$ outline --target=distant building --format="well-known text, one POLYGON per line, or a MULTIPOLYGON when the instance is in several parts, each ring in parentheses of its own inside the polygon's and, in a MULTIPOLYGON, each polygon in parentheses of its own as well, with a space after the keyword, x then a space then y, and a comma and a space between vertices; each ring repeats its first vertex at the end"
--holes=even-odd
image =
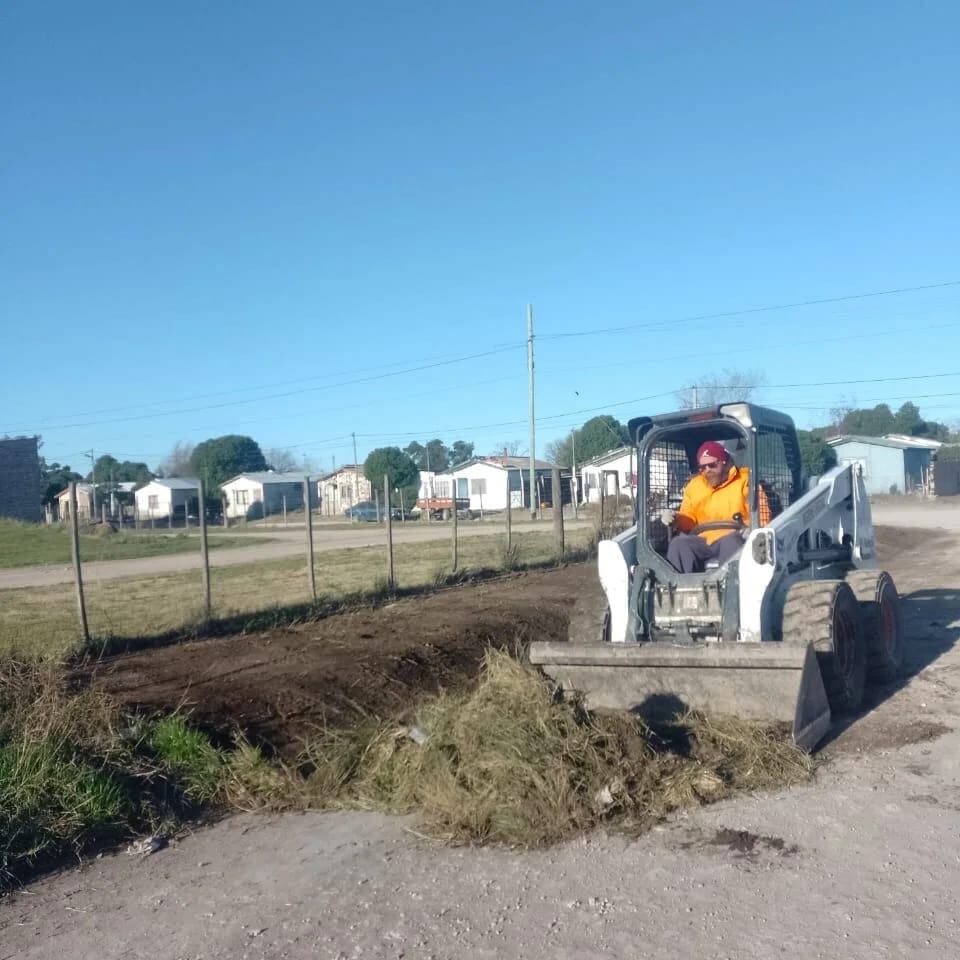
MULTIPOLYGON (((89 521, 94 515, 94 487, 93 483, 76 482, 77 516, 80 521, 89 521)), ((70 488, 68 487, 56 495, 57 511, 57 517, 62 521, 70 520, 70 488)))
MULTIPOLYGON (((491 456, 469 460, 433 477, 434 497, 445 498, 450 496, 451 482, 455 484, 455 494, 458 501, 468 499, 472 512, 506 510, 508 491, 512 508, 530 507, 529 480, 529 458, 520 456, 491 456)), ((537 459, 535 463, 536 503, 553 504, 552 471, 557 468, 550 462, 537 459)), ((565 471, 561 479, 561 495, 563 503, 570 503, 569 471, 565 471)))
MULTIPOLYGON (((221 485, 224 494, 225 516, 232 519, 240 518, 253 519, 282 513, 286 510, 302 510, 304 504, 303 485, 306 475, 301 472, 268 472, 240 474, 221 485)), ((317 485, 311 485, 311 508, 317 507, 317 485)))
POLYGON ((342 514, 344 510, 360 502, 372 500, 372 491, 370 482, 365 477, 362 465, 347 464, 337 468, 333 471, 320 477, 317 483, 320 500, 320 507, 322 516, 336 516, 342 514))
POLYGON ((187 510, 199 505, 199 481, 195 478, 156 478, 134 492, 136 508, 140 523, 168 519, 179 514, 183 517, 187 510))
POLYGON ((612 450, 577 465, 580 482, 580 500, 591 503, 599 502, 602 489, 605 496, 630 495, 636 489, 636 463, 635 452, 632 447, 624 446, 612 450))
POLYGON ((38 522, 42 519, 39 457, 37 437, 25 437, 0 440, 0 517, 30 522, 38 522))
POLYGON ((867 494, 907 493, 929 485, 929 474, 933 452, 940 446, 938 442, 922 438, 896 437, 840 436, 826 441, 834 448, 839 464, 858 463, 861 467, 867 494))

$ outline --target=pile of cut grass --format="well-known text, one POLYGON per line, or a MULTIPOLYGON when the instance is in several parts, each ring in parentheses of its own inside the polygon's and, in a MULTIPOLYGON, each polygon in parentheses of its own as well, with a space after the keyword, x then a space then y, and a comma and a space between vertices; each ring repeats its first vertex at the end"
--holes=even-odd
POLYGON ((679 808, 711 802, 737 791, 777 787, 807 780, 812 772, 812 760, 770 726, 734 718, 707 718, 693 713, 678 719, 668 741, 660 738, 639 719, 620 714, 589 714, 580 703, 558 700, 545 678, 498 651, 486 654, 481 680, 471 693, 442 695, 422 705, 414 731, 396 724, 371 722, 349 731, 328 731, 308 748, 306 758, 313 771, 305 787, 312 803, 323 806, 375 809, 399 813, 420 812, 434 835, 456 840, 537 846, 555 842, 607 822, 644 826, 679 808))

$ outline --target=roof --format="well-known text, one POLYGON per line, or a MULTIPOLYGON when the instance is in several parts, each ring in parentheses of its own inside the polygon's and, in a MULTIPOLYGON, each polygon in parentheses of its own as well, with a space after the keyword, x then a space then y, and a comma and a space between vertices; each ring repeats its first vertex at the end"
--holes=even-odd
POLYGON ((930 450, 929 441, 917 438, 902 438, 889 436, 885 437, 880 437, 856 435, 848 435, 830 438, 826 442, 832 446, 838 446, 852 441, 869 445, 902 450, 911 449, 923 449, 930 450))
MULTIPOLYGON (((490 466, 499 469, 514 469, 525 470, 529 469, 529 457, 519 456, 492 456, 490 457, 475 457, 449 468, 444 473, 448 475, 477 464, 490 466)), ((544 460, 535 459, 535 470, 550 470, 555 469, 557 465, 544 460)))
POLYGON ((317 476, 317 479, 321 481, 327 480, 340 474, 346 472, 355 473, 359 471, 362 472, 363 468, 362 465, 348 464, 343 464, 328 472, 317 476))
POLYGON ((910 443, 912 446, 936 450, 943 446, 943 442, 929 438, 923 437, 915 437, 899 434, 891 434, 884 434, 885 439, 906 441, 910 443))
POLYGON ((596 465, 626 456, 631 453, 631 448, 624 445, 594 457, 589 460, 579 463, 577 468, 583 468, 589 466, 596 465))
POLYGON ((302 483, 309 475, 303 472, 281 472, 267 471, 260 472, 241 473, 224 482, 221 486, 226 486, 238 480, 247 480, 264 485, 274 483, 302 483))
MULTIPOLYGON (((82 493, 91 494, 93 490, 93 484, 84 482, 77 482, 76 486, 78 493, 82 493)), ((55 495, 58 498, 69 496, 70 489, 68 486, 55 495)))
POLYGON ((171 477, 169 478, 155 478, 143 487, 140 488, 141 490, 152 484, 160 485, 172 490, 175 489, 187 489, 192 490, 199 489, 199 480, 195 478, 185 478, 171 477))

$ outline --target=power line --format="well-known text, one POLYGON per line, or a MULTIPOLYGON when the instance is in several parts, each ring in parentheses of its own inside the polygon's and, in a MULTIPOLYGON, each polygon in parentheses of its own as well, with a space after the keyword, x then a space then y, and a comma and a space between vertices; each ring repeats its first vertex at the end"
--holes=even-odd
POLYGON ((768 305, 715 313, 703 314, 669 320, 624 325, 620 326, 540 335, 539 340, 552 340, 619 333, 634 330, 676 325, 691 322, 724 319, 777 311, 860 300, 960 286, 960 279, 930 284, 853 294, 774 305, 768 305))

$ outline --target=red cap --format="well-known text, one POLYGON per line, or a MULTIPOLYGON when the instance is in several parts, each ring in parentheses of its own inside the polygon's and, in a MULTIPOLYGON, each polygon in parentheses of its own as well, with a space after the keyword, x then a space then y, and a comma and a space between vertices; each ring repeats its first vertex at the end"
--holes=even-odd
POLYGON ((696 461, 698 465, 705 454, 719 461, 726 461, 729 455, 727 451, 719 442, 713 441, 709 441, 702 443, 697 452, 696 461))

